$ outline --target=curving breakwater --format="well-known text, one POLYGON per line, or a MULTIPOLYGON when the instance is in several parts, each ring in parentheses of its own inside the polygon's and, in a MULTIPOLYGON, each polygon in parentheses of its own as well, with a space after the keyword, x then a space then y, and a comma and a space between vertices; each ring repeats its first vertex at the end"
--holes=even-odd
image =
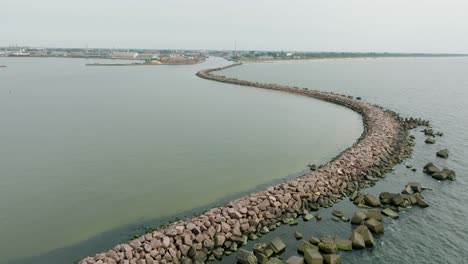
POLYGON ((163 263, 204 263, 209 257, 221 259, 224 249, 235 243, 241 245, 246 243, 249 236, 260 235, 269 231, 268 227, 280 223, 285 223, 296 218, 306 210, 316 210, 320 207, 330 206, 345 196, 360 188, 372 185, 396 164, 400 162, 411 153, 411 142, 407 132, 411 125, 392 112, 349 96, 281 85, 245 81, 213 74, 214 72, 239 65, 239 63, 228 66, 198 71, 197 76, 210 80, 233 84, 280 91, 311 97, 348 107, 362 115, 365 128, 363 133, 356 143, 329 162, 315 171, 230 202, 222 207, 213 208, 201 215, 173 223, 162 229, 149 233, 131 241, 116 246, 112 249, 81 260, 79 264, 104 263, 140 264, 163 263))

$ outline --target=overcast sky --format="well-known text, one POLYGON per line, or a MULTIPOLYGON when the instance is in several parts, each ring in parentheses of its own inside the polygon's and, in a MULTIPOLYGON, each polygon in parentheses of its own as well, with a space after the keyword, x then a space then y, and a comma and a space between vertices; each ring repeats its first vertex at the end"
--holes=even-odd
POLYGON ((468 0, 287 0, 84 0, 0 0, 0 47, 12 44, 48 47, 99 47, 114 48, 233 49, 236 40, 238 49, 253 50, 357 51, 468 53, 468 0))

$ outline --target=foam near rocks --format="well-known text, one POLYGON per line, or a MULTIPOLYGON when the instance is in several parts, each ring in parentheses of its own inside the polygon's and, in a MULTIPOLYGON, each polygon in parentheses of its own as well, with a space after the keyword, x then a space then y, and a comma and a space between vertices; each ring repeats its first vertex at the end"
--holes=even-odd
POLYGON ((265 230, 287 220, 296 218, 306 210, 320 206, 327 206, 337 198, 349 193, 358 188, 362 182, 372 182, 401 160, 408 151, 405 144, 407 137, 406 123, 394 113, 349 96, 295 87, 246 81, 212 74, 214 72, 238 65, 234 64, 225 67, 203 70, 196 74, 201 78, 233 84, 280 91, 312 97, 348 107, 362 115, 365 127, 364 133, 356 143, 327 164, 310 173, 240 198, 220 207, 213 208, 199 216, 173 223, 163 229, 149 233, 127 243, 120 244, 105 252, 83 259, 79 264, 103 263, 140 264, 163 263, 203 263, 210 255, 220 259, 221 252, 228 253, 233 244, 244 245, 251 234, 260 234, 265 230))

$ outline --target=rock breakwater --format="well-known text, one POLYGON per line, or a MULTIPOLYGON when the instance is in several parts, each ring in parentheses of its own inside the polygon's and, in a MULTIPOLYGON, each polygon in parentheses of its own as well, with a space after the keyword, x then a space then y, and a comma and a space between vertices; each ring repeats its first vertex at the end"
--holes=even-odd
POLYGON ((173 223, 159 230, 149 233, 131 241, 116 246, 112 249, 81 260, 80 264, 102 263, 137 264, 168 263, 203 263, 208 260, 221 259, 224 254, 230 254, 233 247, 245 245, 248 239, 253 239, 266 233, 283 223, 294 223, 295 219, 302 215, 306 216, 308 212, 317 210, 321 207, 327 207, 360 189, 372 185, 395 165, 411 154, 412 139, 408 135, 408 130, 415 124, 401 118, 397 114, 353 97, 303 88, 246 81, 213 74, 214 72, 239 65, 233 64, 229 66, 198 71, 197 76, 205 79, 227 83, 285 92, 311 97, 348 107, 362 115, 365 129, 359 140, 328 163, 307 174, 230 202, 224 206, 213 208, 201 215, 173 223))

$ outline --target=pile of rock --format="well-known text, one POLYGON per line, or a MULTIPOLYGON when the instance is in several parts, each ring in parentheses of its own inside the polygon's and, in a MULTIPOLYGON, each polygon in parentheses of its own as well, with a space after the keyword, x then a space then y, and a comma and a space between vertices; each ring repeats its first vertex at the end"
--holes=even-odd
MULTIPOLYGON (((405 208, 412 205, 417 205, 421 207, 426 207, 429 205, 424 200, 421 193, 424 189, 420 183, 414 182, 410 182, 404 188, 401 193, 396 193, 384 192, 380 193, 379 198, 378 198, 371 194, 367 194, 365 195, 359 192, 357 192, 350 197, 353 203, 363 208, 369 207, 380 208, 384 209, 383 213, 394 218, 399 217, 391 212, 404 211, 404 207, 405 208)), ((352 217, 350 222, 354 222, 352 217)), ((375 211, 374 209, 369 211, 375 211)))
POLYGON ((352 250, 352 244, 351 240, 341 239, 337 237, 326 236, 319 238, 311 237, 308 241, 302 240, 297 250, 300 254, 300 256, 291 256, 284 262, 279 255, 286 249, 286 246, 280 238, 273 239, 269 244, 263 243, 256 243, 253 248, 253 251, 249 251, 241 249, 237 255, 237 262, 243 264, 302 264, 320 264, 324 263, 331 264, 336 264, 340 263, 341 257, 337 254, 339 249, 347 251, 352 250))
POLYGON ((405 118, 404 120, 408 125, 409 129, 413 129, 420 126, 425 126, 429 127, 430 126, 430 122, 428 120, 424 120, 420 118, 415 118, 411 117, 409 118, 405 118))
POLYGON ((450 180, 454 181, 456 178, 456 174, 454 171, 444 167, 442 170, 432 163, 428 163, 424 166, 423 170, 426 174, 431 175, 434 179, 441 180, 450 180))

